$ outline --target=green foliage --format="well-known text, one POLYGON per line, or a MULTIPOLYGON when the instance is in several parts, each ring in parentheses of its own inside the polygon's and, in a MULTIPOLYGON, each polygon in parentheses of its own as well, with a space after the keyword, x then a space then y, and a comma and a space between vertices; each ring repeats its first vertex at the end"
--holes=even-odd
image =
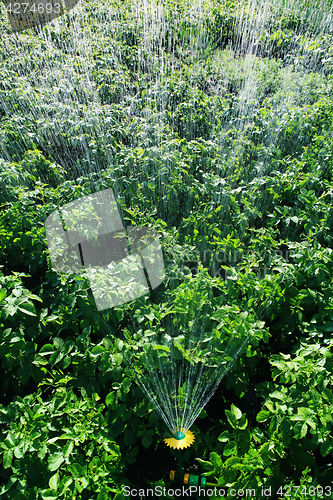
MULTIPOLYGON (((161 363, 185 358, 195 365, 215 366, 230 337, 251 339, 198 419, 192 457, 198 457, 199 471, 224 486, 239 488, 291 488, 295 500, 307 499, 310 486, 317 488, 317 498, 325 498, 318 488, 331 484, 333 440, 332 429, 333 382, 332 375, 333 290, 332 83, 332 35, 327 14, 331 2, 237 2, 233 0, 196 3, 168 0, 155 9, 126 0, 110 2, 82 2, 80 14, 75 11, 59 19, 60 29, 50 23, 46 37, 27 31, 13 37, 2 10, 0 61, 0 369, 0 499, 87 499, 121 498, 121 486, 169 485, 159 464, 164 463, 163 424, 135 382, 148 359, 161 363), (148 296, 103 313, 97 312, 87 279, 78 275, 66 276, 51 270, 43 226, 48 215, 67 202, 112 187, 125 225, 149 225, 160 235, 166 271, 165 282, 148 296), (169 318, 173 326, 169 341, 152 344, 152 336, 162 335, 169 318), (202 350, 195 348, 195 331, 204 330, 202 350), (82 39, 73 38, 72 22, 82 24, 82 39), (193 346, 186 351, 184 340, 193 334, 193 346)), ((186 383, 177 395, 186 394, 186 383)))
POLYGON ((289 354, 273 355, 270 361, 272 368, 272 382, 264 382, 257 385, 256 389, 265 400, 263 407, 255 416, 259 426, 253 427, 248 424, 248 418, 233 403, 230 410, 225 410, 229 427, 218 436, 218 441, 222 443, 221 455, 211 451, 208 461, 197 459, 205 471, 205 476, 214 476, 222 486, 227 484, 237 488, 258 488, 259 486, 272 487, 274 493, 278 492, 285 477, 303 478, 288 484, 293 492, 295 483, 301 486, 293 498, 307 498, 309 484, 323 494, 323 486, 327 485, 326 494, 329 490, 331 473, 331 467, 320 466, 332 452, 332 366, 329 340, 327 347, 312 343, 302 345, 293 356, 289 354), (317 471, 311 480, 306 475, 312 470, 317 471), (284 465, 285 458, 289 466, 284 465))
POLYGON ((40 390, 35 394, 20 398, 6 407, 0 407, 1 423, 7 427, 6 437, 0 444, 5 483, 1 490, 0 494, 12 499, 37 497, 42 499, 55 498, 85 498, 95 493, 101 498, 114 491, 115 484, 110 477, 116 478, 120 475, 123 467, 119 446, 109 437, 107 416, 103 415, 103 404, 96 405, 96 399, 80 399, 72 392, 63 387, 57 390, 50 401, 43 401, 40 390))

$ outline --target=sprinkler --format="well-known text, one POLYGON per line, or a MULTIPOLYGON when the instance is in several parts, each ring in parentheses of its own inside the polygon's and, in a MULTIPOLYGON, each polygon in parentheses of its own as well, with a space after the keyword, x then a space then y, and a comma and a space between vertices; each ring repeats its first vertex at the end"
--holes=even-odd
POLYGON ((165 443, 171 448, 174 449, 180 450, 185 449, 191 446, 193 443, 195 439, 194 435, 191 430, 181 429, 177 429, 174 433, 172 438, 164 438, 165 443))
POLYGON ((171 448, 171 454, 177 458, 177 471, 170 471, 170 480, 175 481, 180 484, 189 484, 185 482, 185 477, 190 475, 185 473, 185 469, 183 465, 183 462, 188 460, 189 453, 185 453, 183 457, 182 450, 187 448, 191 446, 195 439, 193 432, 189 430, 183 428, 179 428, 175 430, 172 438, 164 438, 165 443, 171 448))
POLYGON ((191 446, 195 439, 194 435, 191 430, 181 429, 177 429, 174 433, 172 438, 164 438, 165 443, 171 448, 171 454, 177 458, 177 470, 170 470, 169 480, 185 486, 192 487, 203 488, 207 486, 217 486, 206 482, 206 477, 205 477, 185 472, 183 462, 188 460, 189 454, 182 455, 182 450, 191 446))

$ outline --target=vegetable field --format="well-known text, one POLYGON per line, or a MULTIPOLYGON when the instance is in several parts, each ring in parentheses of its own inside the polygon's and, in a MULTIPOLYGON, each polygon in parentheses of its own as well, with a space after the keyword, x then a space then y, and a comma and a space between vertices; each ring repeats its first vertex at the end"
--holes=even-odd
POLYGON ((0 27, 0 500, 97 500, 126 498, 124 486, 143 491, 160 485, 164 498, 174 498, 167 493, 175 460, 164 444, 165 424, 135 379, 140 375, 134 362, 138 347, 149 341, 149 332, 161 327, 164 311, 175 304, 194 319, 204 309, 224 330, 233 331, 241 326, 253 336, 191 428, 195 435, 186 469, 230 490, 255 489, 256 498, 282 499, 288 491, 292 500, 333 498, 333 279, 333 58, 331 28, 312 14, 330 8, 329 2, 301 2, 267 2, 264 18, 251 0, 211 0, 195 5, 185 0, 165 0, 159 3, 124 0, 84 0, 74 9, 41 28, 13 33, 3 3, 0 27), (50 214, 66 203, 112 187, 125 226, 149 226, 160 236, 166 275, 162 284, 148 294, 106 311, 98 311, 87 279, 81 274, 60 274, 51 268, 44 223, 50 214))

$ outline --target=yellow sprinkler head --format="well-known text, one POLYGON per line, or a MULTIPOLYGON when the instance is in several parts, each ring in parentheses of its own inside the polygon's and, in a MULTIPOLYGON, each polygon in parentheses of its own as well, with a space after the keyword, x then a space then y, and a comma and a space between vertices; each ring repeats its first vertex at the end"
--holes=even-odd
POLYGON ((193 443, 195 439, 195 437, 192 431, 183 429, 179 429, 174 433, 174 437, 170 438, 164 438, 164 442, 171 448, 176 449, 184 449, 190 447, 193 443))

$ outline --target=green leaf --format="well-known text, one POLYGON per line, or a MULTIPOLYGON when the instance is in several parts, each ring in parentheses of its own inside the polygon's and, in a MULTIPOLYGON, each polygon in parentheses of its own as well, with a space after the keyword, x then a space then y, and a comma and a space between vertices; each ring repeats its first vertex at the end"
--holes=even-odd
POLYGON ((89 480, 85 477, 81 477, 81 483, 83 488, 87 488, 89 485, 89 480))
POLYGON ((48 450, 46 445, 44 444, 43 446, 39 448, 37 456, 43 460, 48 450))
POLYGON ((326 441, 322 443, 320 447, 320 452, 323 457, 324 457, 329 454, 332 449, 332 445, 330 441, 326 441))
POLYGON ((126 500, 127 498, 126 494, 125 496, 123 492, 118 492, 115 496, 113 500, 126 500))
POLYGON ((39 355, 43 356, 50 355, 56 352, 56 351, 55 347, 51 344, 46 344, 40 349, 39 354, 39 355))
POLYGON ((27 293, 29 294, 25 295, 31 299, 36 300, 42 303, 43 301, 40 297, 35 294, 31 293, 27 293))
POLYGON ((70 365, 72 360, 70 355, 65 355, 61 362, 61 365, 64 370, 65 369, 70 365))
POLYGON ((45 489, 47 490, 43 490, 43 491, 41 494, 43 500, 56 500, 58 497, 58 495, 54 490, 50 489, 45 489))
POLYGON ((228 430, 227 430, 223 432, 222 432, 218 438, 219 441, 222 442, 228 442, 230 438, 230 434, 228 430))
MULTIPOLYGON (((273 402, 272 402, 269 400, 268 399, 265 403, 265 406, 268 408, 269 412, 274 413, 275 413, 274 406, 273 402)), ((268 410, 263 410, 266 411, 268 410)))
POLYGON ((43 365, 47 365, 48 363, 47 359, 46 359, 42 356, 38 354, 35 354, 33 364, 37 366, 43 365))
POLYGON ((62 360, 64 356, 64 353, 62 352, 56 352, 50 355, 49 362, 51 365, 55 365, 56 364, 62 360))
POLYGON ((15 337, 13 337, 10 341, 11 345, 12 343, 16 343, 20 341, 21 341, 21 337, 17 336, 15 337))
POLYGON ((120 353, 116 353, 113 355, 114 359, 114 360, 117 366, 121 365, 121 364, 123 360, 123 355, 120 353))
POLYGON ((7 486, 3 485, 2 489, 0 491, 0 495, 2 495, 6 492, 17 482, 18 478, 17 476, 12 475, 9 479, 6 485, 7 486))
POLYGON ((300 438, 301 438, 305 437, 307 433, 308 427, 306 423, 303 423, 302 428, 301 426, 300 438))
POLYGON ((73 463, 68 466, 68 470, 70 471, 73 476, 77 478, 81 476, 82 472, 82 469, 79 463, 73 463))
POLYGON ((75 478, 75 488, 77 489, 78 493, 81 493, 83 489, 83 487, 78 479, 79 478, 75 478))
POLYGON ((223 453, 224 456, 237 455, 237 445, 235 441, 229 441, 224 448, 223 453))
POLYGON ((90 334, 92 326, 90 325, 86 327, 85 327, 82 332, 81 337, 84 339, 86 339, 90 334))
POLYGON ((96 357, 104 353, 105 351, 104 347, 100 345, 96 346, 91 350, 91 355, 95 357, 96 357))
POLYGON ((58 351, 63 351, 65 347, 65 343, 61 338, 57 337, 55 339, 54 337, 53 343, 55 347, 58 351))
POLYGON ((114 344, 118 351, 121 351, 123 347, 124 343, 122 339, 117 338, 114 343, 114 344))
POLYGON ((262 410, 257 414, 256 421, 262 423, 260 422, 265 422, 270 416, 270 412, 266 410, 262 410))
POLYGON ((214 467, 215 468, 222 467, 223 463, 221 457, 215 452, 211 452, 209 456, 209 458, 214 467))
POLYGON ((199 458, 196 458, 196 459, 202 466, 205 470, 209 471, 214 470, 214 467, 211 462, 203 460, 199 458))
POLYGON ((245 414, 243 414, 241 418, 238 422, 238 426, 237 424, 239 430, 244 430, 246 429, 248 425, 248 421, 247 418, 245 414))
POLYGON ((22 448, 23 447, 17 447, 15 448, 14 449, 14 456, 19 459, 23 458, 24 456, 24 452, 22 448))
POLYGON ((48 462, 48 467, 50 471, 54 471, 58 469, 64 461, 64 457, 62 452, 57 452, 55 453, 49 457, 48 462))
POLYGON ((183 359, 183 355, 181 351, 182 350, 179 350, 178 346, 171 346, 170 350, 171 358, 176 360, 180 360, 183 359))
POLYGON ((50 478, 49 483, 49 487, 53 490, 57 490, 60 482, 60 478, 59 471, 58 471, 50 478))
POLYGON ((127 394, 130 390, 131 384, 132 386, 132 382, 129 378, 125 378, 122 383, 121 389, 123 393, 127 394))
POLYGON ((227 419, 232 428, 237 429, 237 419, 235 414, 228 410, 225 410, 225 413, 227 417, 227 419))
POLYGON ((322 329, 324 330, 322 331, 329 333, 329 332, 333 332, 333 321, 329 321, 327 322, 326 322, 322 329))
POLYGON ((44 367, 34 366, 32 366, 32 376, 34 381, 38 384, 45 378, 48 372, 47 371, 44 367))
POLYGON ((131 449, 126 455, 125 459, 127 462, 131 464, 135 462, 136 461, 136 457, 139 451, 139 447, 134 447, 136 448, 131 449))
POLYGON ((116 399, 116 394, 114 392, 110 392, 106 397, 105 402, 107 407, 112 406, 116 399))
POLYGON ((13 451, 12 449, 8 449, 4 451, 3 458, 3 468, 5 469, 10 467, 12 462, 13 456, 13 451))
POLYGON ((33 304, 29 302, 23 302, 16 308, 25 314, 31 316, 37 316, 35 308, 33 304))
POLYGON ((153 345, 153 349, 156 350, 163 350, 167 352, 170 352, 170 348, 168 346, 158 345, 153 345))
POLYGON ((16 442, 17 442, 15 435, 16 434, 12 431, 10 431, 4 441, 4 444, 8 446, 8 447, 12 447, 16 446, 16 442))
POLYGON ((272 398, 276 398, 274 399, 282 400, 282 401, 286 399, 286 394, 285 394, 280 391, 275 391, 270 394, 271 399, 272 398))
POLYGON ((6 290, 2 289, 0 289, 0 302, 5 299, 7 295, 6 290))
POLYGON ((142 443, 145 448, 148 449, 151 444, 153 439, 151 435, 147 433, 146 433, 142 439, 142 443))
POLYGON ((241 463, 241 460, 237 457, 231 457, 227 459, 226 459, 224 463, 224 467, 225 466, 236 468, 233 466, 239 466, 237 465, 241 463))
POLYGON ((309 425, 312 429, 316 430, 317 424, 316 420, 315 420, 312 418, 308 418, 306 421, 307 425, 309 425))
POLYGON ((234 405, 232 403, 231 407, 231 411, 237 420, 238 420, 242 417, 242 413, 240 409, 239 409, 234 405))

